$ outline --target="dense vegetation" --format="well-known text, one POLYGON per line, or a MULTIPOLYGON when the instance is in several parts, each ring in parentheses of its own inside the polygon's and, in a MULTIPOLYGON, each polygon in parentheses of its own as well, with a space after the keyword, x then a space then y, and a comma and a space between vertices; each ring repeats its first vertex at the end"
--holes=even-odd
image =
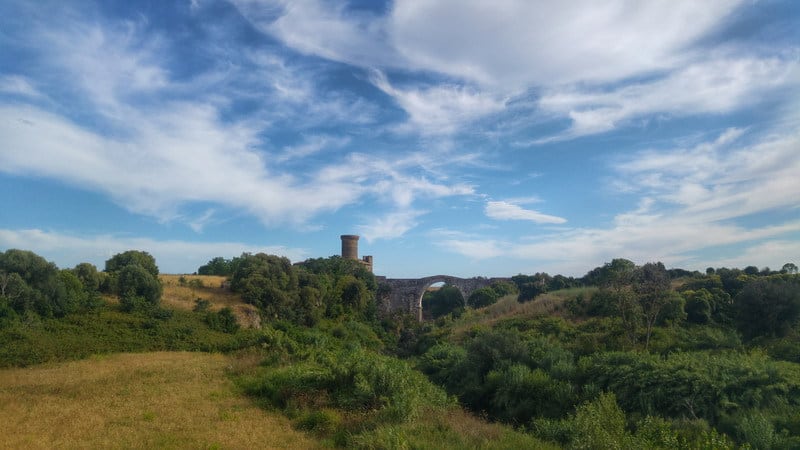
POLYGON ((579 279, 543 273, 519 275, 476 291, 464 300, 457 288, 446 285, 425 295, 422 303, 430 320, 421 324, 409 316, 380 314, 377 303, 383 292, 375 277, 356 262, 337 257, 313 259, 293 266, 287 258, 264 254, 212 259, 197 272, 229 275, 229 288, 261 312, 262 329, 241 329, 231 308, 215 309, 199 298, 194 311, 168 310, 161 305, 162 289, 155 260, 145 252, 131 251, 112 256, 101 273, 89 263, 63 270, 30 252, 10 249, 0 255, 0 364, 10 366, 84 357, 98 353, 159 350, 224 351, 262 360, 261 364, 233 375, 245 393, 290 417, 295 425, 331 445, 371 448, 560 448, 800 448, 800 278, 793 263, 779 270, 709 268, 703 273, 666 268, 660 263, 637 264, 620 258, 592 270, 579 279), (465 413, 463 408, 494 423, 487 423, 465 413))

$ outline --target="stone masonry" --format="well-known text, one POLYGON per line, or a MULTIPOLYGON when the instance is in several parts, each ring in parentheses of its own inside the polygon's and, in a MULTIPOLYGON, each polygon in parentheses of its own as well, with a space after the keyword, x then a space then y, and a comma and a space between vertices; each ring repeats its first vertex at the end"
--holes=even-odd
POLYGON ((403 312, 412 314, 422 321, 422 298, 426 290, 435 283, 443 282, 459 289, 465 301, 477 289, 488 286, 495 281, 510 281, 510 278, 486 278, 482 277, 466 278, 461 278, 445 275, 437 275, 416 279, 391 279, 377 276, 379 284, 383 287, 382 291, 388 291, 388 296, 381 299, 382 307, 385 312, 403 312))

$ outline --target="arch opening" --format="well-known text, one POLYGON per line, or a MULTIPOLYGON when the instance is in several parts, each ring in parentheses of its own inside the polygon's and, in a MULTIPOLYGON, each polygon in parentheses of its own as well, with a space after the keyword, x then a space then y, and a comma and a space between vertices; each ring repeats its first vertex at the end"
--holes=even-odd
POLYGON ((448 283, 444 280, 435 280, 424 287, 418 297, 419 317, 422 320, 433 320, 439 317, 452 313, 459 315, 463 311, 466 306, 466 299, 461 288, 453 284, 448 283))

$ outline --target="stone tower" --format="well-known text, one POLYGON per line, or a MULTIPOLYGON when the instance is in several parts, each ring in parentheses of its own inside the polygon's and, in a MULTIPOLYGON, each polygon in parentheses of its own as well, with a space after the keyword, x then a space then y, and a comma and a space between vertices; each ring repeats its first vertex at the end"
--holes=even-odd
POLYGON ((371 272, 373 269, 373 256, 366 256, 362 259, 359 259, 358 254, 358 245, 359 235, 341 235, 342 250, 341 254, 342 258, 357 260, 371 272))
POLYGON ((359 235, 341 235, 341 239, 342 247, 341 256, 346 259, 353 259, 358 260, 358 245, 359 235))

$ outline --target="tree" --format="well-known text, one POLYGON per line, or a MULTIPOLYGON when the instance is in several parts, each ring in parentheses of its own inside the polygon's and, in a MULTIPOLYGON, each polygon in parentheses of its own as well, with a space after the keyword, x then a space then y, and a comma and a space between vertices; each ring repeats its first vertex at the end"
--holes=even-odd
POLYGON ((228 276, 233 273, 233 266, 232 261, 221 257, 214 257, 206 264, 198 268, 197 273, 200 275, 207 275, 228 276))
POLYGON ((32 310, 42 316, 62 316, 70 310, 69 301, 65 288, 59 276, 59 270, 55 264, 30 251, 10 249, 0 255, 0 275, 0 285, 5 284, 4 290, 12 294, 14 298, 11 302, 11 306, 20 314, 32 310))
POLYGON ((632 261, 622 258, 616 258, 600 267, 593 269, 583 277, 584 284, 602 287, 611 287, 628 285, 636 266, 632 261))
POLYGON ((159 271, 153 256, 146 252, 135 250, 130 250, 117 254, 105 262, 105 272, 114 273, 120 272, 125 267, 132 264, 137 264, 149 272, 153 277, 157 277, 159 275, 159 271))
POLYGON ((97 292, 100 287, 102 277, 95 265, 88 263, 80 263, 73 268, 72 271, 82 283, 85 291, 90 292, 97 292))
POLYGON ((667 303, 669 298, 668 294, 670 290, 670 280, 668 272, 662 263, 648 263, 637 269, 634 275, 634 279, 633 288, 638 297, 638 301, 641 306, 645 323, 646 332, 645 349, 649 348, 649 343, 652 329, 656 322, 662 309, 667 303))
POLYGON ((426 292, 423 297, 422 304, 422 310, 430 313, 433 318, 437 318, 451 313, 460 314, 465 306, 465 300, 457 287, 450 285, 445 285, 434 291, 426 292))
POLYGON ((533 275, 526 275, 520 274, 516 275, 511 278, 519 290, 518 301, 520 302, 524 302, 532 300, 537 296, 546 292, 552 279, 550 275, 546 273, 537 273, 533 275))
POLYGON ((745 267, 744 272, 747 275, 755 276, 759 275, 759 271, 758 267, 750 265, 752 266, 749 266, 745 267))
POLYGON ((150 273, 147 269, 136 263, 132 263, 123 267, 118 274, 118 288, 120 300, 123 310, 130 311, 141 308, 148 308, 157 306, 161 297, 161 284, 157 278, 150 273))
POLYGON ((711 316, 713 299, 711 293, 704 288, 696 291, 690 290, 683 292, 683 295, 686 300, 685 310, 687 314, 687 320, 692 323, 701 324, 708 324, 711 320, 711 316))
POLYGON ((781 273, 793 274, 797 274, 798 272, 798 266, 793 263, 790 262, 785 264, 782 267, 781 273))
POLYGON ((338 282, 336 288, 336 295, 340 300, 342 305, 347 312, 358 313, 366 312, 366 308, 372 298, 371 293, 364 282, 352 275, 345 275, 338 282))
POLYGON ((746 338, 751 339, 758 336, 765 336, 784 337, 795 326, 800 318, 800 281, 769 277, 757 279, 748 283, 734 299, 734 306, 736 310, 738 328, 746 338))
POLYGON ((470 307, 475 308, 479 308, 488 306, 493 304, 497 302, 498 296, 496 292, 490 287, 484 287, 475 290, 469 297, 467 303, 470 307))

